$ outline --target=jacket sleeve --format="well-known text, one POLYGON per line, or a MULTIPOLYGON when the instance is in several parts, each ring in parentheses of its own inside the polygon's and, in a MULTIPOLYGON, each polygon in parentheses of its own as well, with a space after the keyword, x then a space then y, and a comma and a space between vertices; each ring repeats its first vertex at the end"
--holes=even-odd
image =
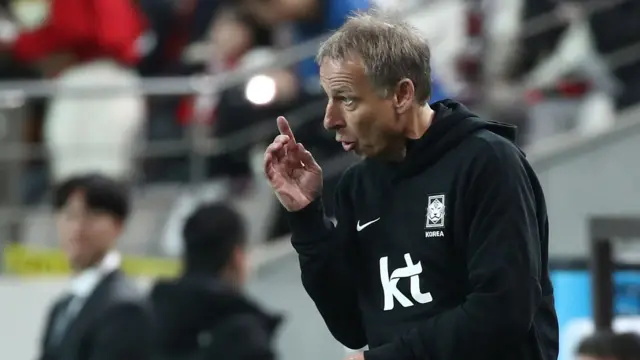
POLYGON ((392 342, 364 353, 366 360, 411 360, 492 359, 499 350, 525 338, 532 324, 534 314, 542 299, 540 282, 541 266, 541 240, 539 234, 535 195, 530 178, 531 170, 524 157, 513 145, 505 143, 484 143, 472 163, 468 178, 463 182, 469 185, 459 195, 465 195, 463 218, 467 241, 459 247, 466 256, 469 292, 462 304, 428 319, 392 342))
POLYGON ((356 285, 348 265, 347 256, 349 242, 355 241, 353 215, 353 209, 348 199, 346 175, 340 180, 336 192, 335 210, 337 221, 336 227, 325 215, 321 197, 302 210, 291 213, 289 218, 292 231, 292 244, 299 256, 303 286, 315 304, 332 335, 345 346, 352 349, 359 349, 367 345, 367 341, 363 326, 359 305, 356 285))

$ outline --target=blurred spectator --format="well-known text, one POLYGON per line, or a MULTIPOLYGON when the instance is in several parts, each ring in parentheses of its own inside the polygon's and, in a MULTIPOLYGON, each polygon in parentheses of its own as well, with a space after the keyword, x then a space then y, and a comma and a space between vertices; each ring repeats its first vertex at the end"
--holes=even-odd
MULTIPOLYGON (((271 45, 271 33, 242 13, 230 2, 218 0, 186 0, 179 2, 157 2, 153 0, 142 0, 143 6, 150 19, 156 41, 152 51, 140 66, 140 71, 146 75, 188 75, 206 72, 214 75, 235 69, 241 58, 250 48, 271 45)), ((210 123, 212 119, 219 95, 190 96, 166 98, 157 97, 150 99, 150 123, 148 127, 148 135, 151 140, 177 140, 187 134, 185 127, 194 121, 210 123)), ((148 161, 146 174, 148 179, 154 181, 185 181, 188 176, 187 161, 185 157, 172 157, 152 160, 148 161)), ((224 155, 216 164, 216 172, 227 174, 234 172, 233 160, 224 155)), ((216 131, 223 135, 239 126, 246 119, 238 118, 232 122, 226 123, 216 131)), ((248 171, 245 166, 236 172, 244 173, 248 171)))
POLYGON ((623 333, 601 332, 588 337, 582 340, 577 349, 577 360, 640 360, 640 335, 633 333, 623 333))
POLYGON ((183 257, 184 273, 178 280, 160 281, 152 288, 151 298, 154 305, 157 322, 157 352, 161 359, 191 359, 264 360, 274 359, 272 340, 279 319, 266 314, 242 294, 247 275, 246 229, 241 217, 236 211, 221 203, 201 206, 187 219, 183 229, 184 252, 183 257))
POLYGON ((92 174, 68 179, 56 189, 53 202, 56 213, 56 224, 62 247, 74 273, 67 291, 52 306, 45 326, 40 360, 65 359, 91 359, 120 360, 124 359, 151 360, 152 340, 152 320, 146 299, 133 281, 127 278, 120 269, 121 256, 115 249, 127 219, 130 205, 127 190, 119 183, 103 176, 92 174))
POLYGON ((4 43, 18 61, 36 66, 48 77, 55 79, 60 92, 53 95, 46 116, 44 127, 44 140, 52 156, 51 163, 54 182, 77 174, 98 171, 119 178, 125 178, 132 173, 132 157, 135 142, 144 120, 144 106, 142 94, 133 93, 92 96, 79 93, 69 94, 64 92, 84 87, 115 86, 134 91, 140 86, 139 75, 132 69, 141 57, 139 40, 144 33, 145 20, 132 0, 53 0, 30 3, 28 11, 23 11, 18 1, 14 12, 20 24, 18 33, 14 36, 4 35, 4 43))

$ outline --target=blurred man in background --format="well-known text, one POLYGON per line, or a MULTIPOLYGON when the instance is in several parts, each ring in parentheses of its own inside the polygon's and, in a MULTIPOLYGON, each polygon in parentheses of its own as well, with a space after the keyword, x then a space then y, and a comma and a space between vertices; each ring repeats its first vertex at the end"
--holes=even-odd
MULTIPOLYGON (((220 8, 213 20, 211 31, 212 59, 207 65, 208 72, 215 75, 230 71, 247 69, 268 61, 272 56, 275 45, 272 28, 260 24, 237 4, 230 4, 220 8)), ((263 105, 256 106, 246 95, 246 87, 243 85, 225 89, 220 94, 200 96, 194 104, 194 119, 206 117, 206 120, 213 120, 213 133, 220 138, 234 135, 268 116, 263 105)), ((213 157, 210 161, 208 175, 215 178, 232 178, 241 186, 233 187, 234 193, 241 192, 247 189, 252 173, 249 163, 249 153, 252 143, 247 143, 229 152, 213 157)))
POLYGON ((582 340, 577 349, 577 360, 640 360, 640 335, 633 333, 623 333, 601 332, 588 337, 582 340))
POLYGON ((129 201, 127 190, 114 180, 98 175, 89 175, 72 178, 61 184, 55 191, 54 203, 58 233, 74 274, 67 293, 53 304, 47 320, 43 338, 41 360, 150 360, 152 325, 150 312, 143 297, 134 284, 120 271, 121 257, 114 247, 123 231, 129 210, 129 201))
MULTIPOLYGON (((34 1, 29 8, 29 14, 38 13, 38 20, 26 26, 22 24, 18 15, 19 29, 15 36, 4 34, 2 41, 18 61, 40 67, 46 77, 54 78, 60 92, 54 95, 50 103, 44 126, 44 140, 52 156, 52 171, 54 181, 59 182, 66 178, 80 174, 97 171, 122 179, 131 174, 133 145, 144 120, 144 97, 135 91, 140 85, 140 79, 133 67, 141 58, 141 38, 146 27, 145 20, 133 0, 52 0, 48 1, 34 1), (92 95, 69 91, 95 86, 118 87, 122 93, 92 95)), ((15 12, 20 12, 21 7, 17 6, 15 12)))
POLYGON ((255 304, 243 295, 243 289, 247 276, 246 231, 241 216, 233 209, 222 203, 201 206, 187 219, 183 229, 184 249, 183 261, 184 275, 175 281, 160 281, 153 287, 151 296, 157 323, 157 352, 161 359, 190 359, 267 360, 274 359, 272 340, 279 319, 266 314, 255 304))

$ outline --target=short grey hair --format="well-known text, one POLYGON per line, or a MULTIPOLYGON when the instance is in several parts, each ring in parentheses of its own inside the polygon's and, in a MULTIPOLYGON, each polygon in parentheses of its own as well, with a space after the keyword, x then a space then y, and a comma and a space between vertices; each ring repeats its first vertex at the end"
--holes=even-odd
POLYGON ((421 104, 426 104, 431 95, 430 48, 425 38, 414 28, 406 22, 389 15, 374 11, 353 15, 335 32, 322 44, 315 59, 319 64, 326 59, 342 61, 352 56, 361 57, 366 74, 377 89, 386 95, 404 78, 411 80, 415 88, 415 100, 421 104))

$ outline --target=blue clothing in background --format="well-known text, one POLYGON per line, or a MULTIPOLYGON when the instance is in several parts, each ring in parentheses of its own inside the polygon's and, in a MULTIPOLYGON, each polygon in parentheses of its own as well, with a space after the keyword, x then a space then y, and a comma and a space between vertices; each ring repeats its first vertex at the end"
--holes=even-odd
POLYGON ((432 104, 433 103, 449 98, 449 97, 442 85, 437 79, 433 79, 432 84, 432 92, 431 97, 429 102, 432 104))
MULTIPOLYGON (((294 30, 297 43, 301 43, 312 39, 335 30, 343 25, 349 15, 359 10, 366 10, 370 7, 369 0, 317 0, 323 5, 323 14, 316 20, 301 22, 294 24, 294 30)), ((312 57, 300 62, 297 67, 297 73, 304 89, 311 93, 317 92, 321 90, 319 85, 318 76, 319 70, 314 58, 312 57)))

